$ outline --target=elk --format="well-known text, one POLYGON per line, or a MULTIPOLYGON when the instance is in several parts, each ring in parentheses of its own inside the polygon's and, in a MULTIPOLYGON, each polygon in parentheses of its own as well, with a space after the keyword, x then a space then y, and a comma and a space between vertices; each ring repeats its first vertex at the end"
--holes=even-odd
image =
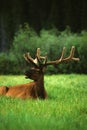
POLYGON ((23 99, 35 99, 39 98, 41 99, 45 99, 47 98, 47 94, 45 89, 44 86, 44 73, 46 69, 47 66, 50 65, 55 65, 59 64, 63 62, 74 60, 75 61, 79 61, 79 58, 75 58, 74 55, 75 48, 73 45, 70 52, 70 55, 66 58, 64 58, 65 48, 64 46, 60 59, 58 59, 54 61, 48 61, 47 58, 47 53, 45 56, 41 56, 40 53, 40 48, 37 48, 37 51, 35 59, 33 59, 29 53, 27 53, 23 55, 26 61, 32 66, 29 71, 28 70, 25 74, 27 79, 28 78, 33 80, 33 81, 28 83, 14 86, 8 87, 9 86, 4 86, 0 87, 0 95, 3 95, 13 97, 17 97, 23 99))

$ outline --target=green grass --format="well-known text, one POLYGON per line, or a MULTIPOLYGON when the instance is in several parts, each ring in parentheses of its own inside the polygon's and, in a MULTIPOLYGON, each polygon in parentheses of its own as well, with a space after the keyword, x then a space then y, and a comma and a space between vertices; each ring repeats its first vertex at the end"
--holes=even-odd
MULTIPOLYGON (((47 91, 48 95, 48 99, 46 100, 27 100, 15 99, 8 97, 1 96, 0 99, 0 130, 87 130, 87 76, 85 75, 80 75, 73 74, 69 75, 59 75, 45 76, 45 87, 47 91)), ((25 76, 0 76, 0 85, 4 85, 8 86, 18 84, 25 83, 29 81, 23 77, 25 76)))

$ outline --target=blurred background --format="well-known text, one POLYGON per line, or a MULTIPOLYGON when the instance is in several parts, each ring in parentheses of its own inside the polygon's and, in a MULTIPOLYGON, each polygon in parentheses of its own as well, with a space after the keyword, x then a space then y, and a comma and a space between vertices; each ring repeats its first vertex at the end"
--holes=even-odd
POLYGON ((59 65, 55 67, 51 66, 49 66, 47 70, 47 74, 70 73, 76 73, 83 74, 81 73, 87 74, 87 12, 87 1, 85 0, 53 0, 10 0, 8 1, 4 0, 2 1, 0 0, 0 74, 24 74, 25 70, 28 69, 29 66, 23 58, 23 54, 27 52, 30 52, 31 56, 35 57, 36 52, 36 48, 39 47, 41 48, 41 54, 44 55, 47 51, 48 55, 48 60, 54 60, 60 57, 61 55, 62 49, 65 45, 66 49, 66 53, 65 56, 68 56, 70 52, 70 48, 74 45, 76 47, 75 52, 75 56, 80 58, 80 62, 75 62, 73 61, 68 63, 64 63, 59 65))

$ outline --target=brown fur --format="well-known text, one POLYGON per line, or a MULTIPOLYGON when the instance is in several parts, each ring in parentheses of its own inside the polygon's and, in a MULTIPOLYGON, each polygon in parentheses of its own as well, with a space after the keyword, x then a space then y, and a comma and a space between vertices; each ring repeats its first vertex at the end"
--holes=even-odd
POLYGON ((25 84, 18 85, 9 87, 1 86, 0 89, 0 95, 3 95, 11 97, 15 97, 23 99, 30 99, 28 98, 32 99, 36 99, 39 98, 43 99, 47 98, 47 96, 46 92, 43 85, 42 87, 39 79, 39 82, 35 81, 37 82, 32 82, 25 84))

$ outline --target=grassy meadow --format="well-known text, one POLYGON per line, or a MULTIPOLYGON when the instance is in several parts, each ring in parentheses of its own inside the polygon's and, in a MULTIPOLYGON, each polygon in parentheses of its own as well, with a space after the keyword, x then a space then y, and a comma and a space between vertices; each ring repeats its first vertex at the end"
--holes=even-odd
MULTIPOLYGON (((45 87, 47 91, 48 95, 48 99, 44 100, 23 100, 15 98, 15 99, 8 97, 1 96, 0 99, 0 130, 87 130, 87 75, 81 75, 72 74, 68 75, 57 75, 45 76, 45 87)), ((5 86, 9 86, 28 82, 30 81, 23 76, 2 76, 4 75, 0 76, 0 86, 5 85, 5 86)))

